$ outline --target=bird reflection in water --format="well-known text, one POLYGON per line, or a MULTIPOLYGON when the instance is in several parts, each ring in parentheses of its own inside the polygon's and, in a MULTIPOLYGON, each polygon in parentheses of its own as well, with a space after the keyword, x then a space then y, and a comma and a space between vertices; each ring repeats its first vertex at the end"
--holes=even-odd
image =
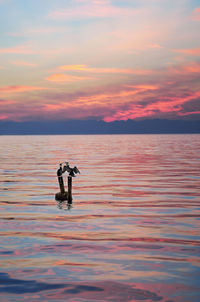
POLYGON ((57 207, 61 210, 66 210, 64 211, 71 210, 73 206, 72 205, 72 201, 62 201, 58 200, 57 203, 57 207))

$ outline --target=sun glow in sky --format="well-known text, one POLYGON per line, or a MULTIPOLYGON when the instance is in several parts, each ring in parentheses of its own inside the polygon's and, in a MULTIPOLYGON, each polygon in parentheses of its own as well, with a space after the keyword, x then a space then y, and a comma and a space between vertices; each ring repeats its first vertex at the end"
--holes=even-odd
POLYGON ((94 119, 108 121, 145 118, 200 119, 200 0, 56 0, 0 0, 0 20, 1 25, 0 54, 0 120, 12 120, 17 121, 40 120, 94 119))

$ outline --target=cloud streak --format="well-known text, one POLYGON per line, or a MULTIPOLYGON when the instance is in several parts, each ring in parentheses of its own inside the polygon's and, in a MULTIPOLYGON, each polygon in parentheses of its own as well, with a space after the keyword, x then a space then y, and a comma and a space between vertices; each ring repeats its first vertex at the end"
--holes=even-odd
POLYGON ((100 73, 109 74, 138 74, 138 75, 142 74, 142 75, 151 73, 151 71, 150 70, 134 69, 136 70, 131 69, 113 68, 93 68, 89 67, 86 65, 64 65, 59 67, 60 69, 68 71, 80 72, 97 73, 102 74, 100 73))
POLYGON ((56 10, 49 13, 49 18, 56 19, 64 19, 68 18, 72 19, 83 18, 83 19, 88 18, 108 18, 112 17, 129 16, 133 16, 135 12, 135 10, 130 9, 121 7, 117 7, 113 5, 111 5, 109 1, 79 1, 79 5, 78 6, 74 6, 71 8, 69 8, 61 10, 56 10))
POLYGON ((92 80, 92 78, 88 77, 82 77, 69 75, 61 73, 55 73, 51 75, 46 78, 47 81, 54 82, 62 83, 63 82, 68 82, 79 81, 88 80, 92 80))
POLYGON ((44 87, 28 86, 21 85, 17 85, 15 86, 8 86, 0 87, 0 95, 5 94, 11 94, 22 93, 32 91, 41 90, 48 89, 44 87))
POLYGON ((34 63, 23 61, 14 61, 11 63, 18 66, 33 67, 35 67, 39 65, 34 63))
POLYGON ((188 55, 195 56, 200 56, 200 48, 195 48, 191 49, 178 49, 174 51, 176 52, 188 55))

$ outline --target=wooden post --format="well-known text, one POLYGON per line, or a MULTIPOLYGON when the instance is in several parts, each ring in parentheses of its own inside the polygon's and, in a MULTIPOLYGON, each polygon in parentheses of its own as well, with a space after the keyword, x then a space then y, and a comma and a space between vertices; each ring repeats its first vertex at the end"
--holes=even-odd
POLYGON ((58 180, 60 189, 60 193, 63 194, 65 193, 64 183, 63 178, 62 176, 58 176, 58 180))
POLYGON ((58 180, 60 191, 61 192, 56 193, 55 198, 57 200, 58 200, 62 201, 67 200, 68 196, 67 192, 65 191, 63 178, 62 175, 63 174, 59 175, 58 176, 58 180))
POLYGON ((72 200, 72 177, 70 176, 68 176, 68 201, 71 202, 72 200))

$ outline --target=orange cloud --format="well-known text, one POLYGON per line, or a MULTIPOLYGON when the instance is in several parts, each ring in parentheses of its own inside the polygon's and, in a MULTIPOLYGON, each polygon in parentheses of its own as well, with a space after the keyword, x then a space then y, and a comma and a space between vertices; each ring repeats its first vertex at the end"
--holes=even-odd
POLYGON ((86 71, 84 70, 88 69, 87 65, 62 65, 64 66, 60 66, 59 68, 64 70, 75 71, 86 71))
POLYGON ((79 81, 86 80, 90 80, 93 78, 85 77, 81 77, 69 75, 64 74, 60 73, 56 73, 54 74, 53 74, 46 78, 47 81, 56 82, 66 82, 79 81))
POLYGON ((153 71, 147 70, 140 70, 134 69, 136 70, 130 69, 112 68, 93 68, 89 67, 86 65, 65 65, 58 67, 63 70, 72 71, 95 73, 111 73, 128 74, 134 74, 143 75, 151 73, 153 71))

